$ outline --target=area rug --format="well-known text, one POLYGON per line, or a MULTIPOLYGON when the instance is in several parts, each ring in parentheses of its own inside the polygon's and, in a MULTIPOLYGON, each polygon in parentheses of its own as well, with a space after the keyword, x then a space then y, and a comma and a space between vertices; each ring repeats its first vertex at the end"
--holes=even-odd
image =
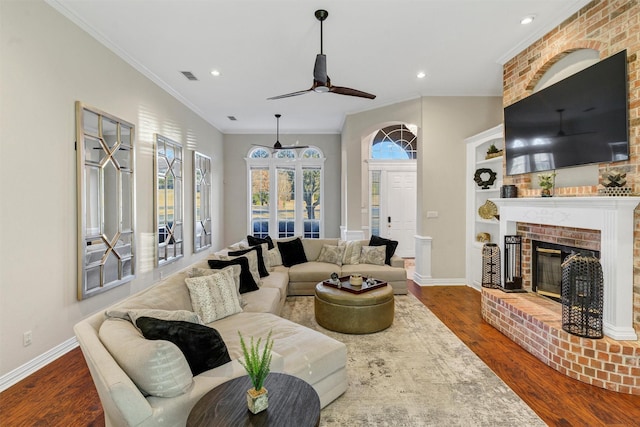
POLYGON ((412 295, 395 296, 395 317, 392 327, 378 333, 362 335, 351 335, 329 331, 316 324, 314 316, 314 297, 288 297, 282 316, 307 327, 317 330, 346 344, 348 351, 348 389, 343 395, 322 410, 320 426, 546 426, 543 421, 430 311, 412 295))

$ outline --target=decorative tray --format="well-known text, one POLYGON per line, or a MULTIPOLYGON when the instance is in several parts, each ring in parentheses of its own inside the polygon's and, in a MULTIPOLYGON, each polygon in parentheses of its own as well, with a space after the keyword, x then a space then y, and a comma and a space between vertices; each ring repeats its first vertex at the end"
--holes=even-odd
POLYGON ((363 282, 361 286, 355 286, 350 283, 350 276, 345 276, 338 279, 340 282, 340 288, 336 283, 329 280, 322 281, 323 285, 343 290, 355 294, 359 294, 373 290, 387 285, 387 282, 377 279, 373 279, 375 283, 373 284, 368 284, 366 277, 362 276, 363 282))

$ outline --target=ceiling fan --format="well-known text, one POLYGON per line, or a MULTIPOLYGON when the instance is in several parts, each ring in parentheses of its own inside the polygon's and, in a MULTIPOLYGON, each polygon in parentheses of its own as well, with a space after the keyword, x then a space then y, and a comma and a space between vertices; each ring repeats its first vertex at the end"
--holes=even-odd
POLYGON ((302 95, 311 91, 319 93, 324 93, 329 92, 337 94, 373 99, 376 97, 375 95, 347 87, 333 86, 327 73, 326 56, 323 52, 323 28, 322 23, 328 16, 328 11, 320 9, 315 11, 315 16, 320 22, 320 53, 316 57, 313 74, 314 78, 312 87, 308 89, 268 98, 268 100, 278 99, 302 95))
POLYGON ((279 120, 282 114, 275 114, 277 122, 277 132, 276 141, 273 147, 257 144, 253 145, 269 149, 274 151, 279 150, 300 149, 307 148, 310 146, 302 145, 294 145, 284 146, 280 143, 279 138, 279 120))

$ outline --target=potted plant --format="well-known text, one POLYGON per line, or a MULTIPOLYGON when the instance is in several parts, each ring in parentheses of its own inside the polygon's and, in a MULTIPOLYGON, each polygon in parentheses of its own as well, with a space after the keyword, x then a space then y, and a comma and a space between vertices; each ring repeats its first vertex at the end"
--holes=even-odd
POLYGON ((246 370, 253 386, 254 387, 247 391, 247 403, 249 409, 254 415, 268 408, 268 393, 266 388, 264 388, 264 382, 270 371, 270 366, 272 355, 271 350, 273 346, 273 339, 270 338, 272 333, 270 330, 261 353, 260 348, 262 337, 255 342, 252 336, 248 347, 241 333, 238 330, 242 352, 243 350, 244 360, 239 360, 239 362, 246 370))
POLYGON ((495 145, 496 144, 491 144, 487 150, 486 159, 488 159, 501 156, 502 154, 502 150, 498 149, 495 145))
POLYGON ((552 197, 551 190, 554 186, 554 179, 557 173, 553 172, 553 173, 538 174, 539 184, 541 188, 541 197, 552 197))

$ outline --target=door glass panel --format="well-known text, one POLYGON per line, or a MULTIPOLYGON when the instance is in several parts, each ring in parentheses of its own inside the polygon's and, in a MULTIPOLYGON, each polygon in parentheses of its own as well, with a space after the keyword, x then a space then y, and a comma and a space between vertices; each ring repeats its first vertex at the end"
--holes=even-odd
POLYGON ((303 212, 304 234, 304 238, 320 238, 320 221, 321 209, 320 202, 321 170, 318 168, 303 168, 303 212))

